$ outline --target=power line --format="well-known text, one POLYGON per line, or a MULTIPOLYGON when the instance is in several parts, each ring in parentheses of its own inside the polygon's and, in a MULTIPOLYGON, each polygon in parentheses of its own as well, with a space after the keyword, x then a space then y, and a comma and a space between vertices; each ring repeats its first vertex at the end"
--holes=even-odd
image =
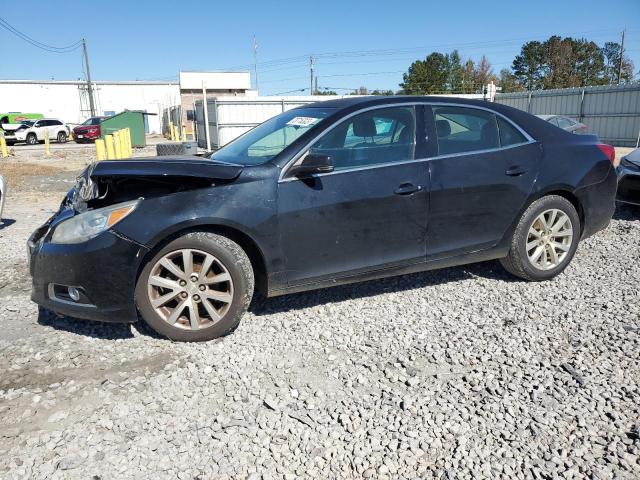
MULTIPOLYGON (((303 61, 307 61, 309 56, 313 55, 315 59, 329 58, 350 58, 371 56, 375 55, 380 56, 393 55, 401 53, 410 53, 416 51, 421 51, 448 48, 480 47, 499 46, 504 46, 514 42, 530 41, 535 39, 548 37, 548 35, 533 36, 496 40, 482 42, 454 43, 425 46, 407 47, 402 47, 391 49, 362 50, 346 51, 327 52, 315 54, 308 54, 292 57, 267 61, 259 63, 259 66, 280 66, 303 61)), ((608 36, 603 32, 612 32, 614 29, 601 29, 595 30, 565 33, 564 36, 571 36, 600 33, 603 36, 608 36)), ((248 69, 253 66, 249 64, 236 66, 228 69, 248 69)))
POLYGON ((76 50, 82 46, 82 39, 70 45, 62 47, 59 47, 43 43, 36 40, 24 33, 14 27, 1 17, 0 18, 0 26, 35 47, 53 53, 69 53, 76 50))
POLYGON ((289 93, 302 92, 306 91, 309 88, 301 88, 297 89, 284 92, 276 93, 268 95, 266 96, 273 96, 284 95, 289 93))

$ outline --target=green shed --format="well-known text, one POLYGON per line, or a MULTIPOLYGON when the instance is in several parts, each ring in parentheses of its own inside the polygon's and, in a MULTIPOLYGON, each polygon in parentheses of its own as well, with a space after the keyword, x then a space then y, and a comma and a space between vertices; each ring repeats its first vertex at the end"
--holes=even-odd
POLYGON ((133 147, 142 147, 146 146, 145 129, 145 120, 144 116, 149 114, 142 111, 134 111, 126 110, 101 121, 101 134, 103 139, 106 134, 112 134, 119 129, 129 128, 131 133, 131 142, 133 147))

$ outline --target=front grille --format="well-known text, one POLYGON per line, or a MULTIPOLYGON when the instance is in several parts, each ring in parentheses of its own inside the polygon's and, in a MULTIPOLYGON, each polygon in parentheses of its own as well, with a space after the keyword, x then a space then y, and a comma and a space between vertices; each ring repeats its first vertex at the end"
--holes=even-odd
POLYGON ((618 199, 623 201, 636 203, 640 203, 640 176, 626 176, 618 183, 618 190, 617 195, 618 199))

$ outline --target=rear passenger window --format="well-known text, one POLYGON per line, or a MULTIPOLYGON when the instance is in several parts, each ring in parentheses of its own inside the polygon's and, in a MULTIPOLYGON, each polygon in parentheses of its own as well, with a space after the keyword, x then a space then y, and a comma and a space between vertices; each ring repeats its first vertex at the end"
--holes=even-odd
POLYGON ((435 106, 433 109, 437 134, 438 150, 440 155, 468 152, 498 148, 499 144, 498 130, 495 115, 487 111, 473 108, 444 106, 440 107, 435 106))
POLYGON ((500 144, 503 147, 527 142, 527 138, 510 123, 504 119, 498 116, 497 120, 499 132, 500 144))

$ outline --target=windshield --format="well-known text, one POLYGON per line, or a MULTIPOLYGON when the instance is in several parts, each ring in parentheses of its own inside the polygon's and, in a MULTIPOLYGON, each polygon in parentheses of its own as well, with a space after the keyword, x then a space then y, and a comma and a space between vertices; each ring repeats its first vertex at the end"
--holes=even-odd
POLYGON ((101 117, 92 117, 81 124, 84 125, 98 125, 101 123, 102 119, 101 117))
POLYGON ((25 125, 29 127, 33 126, 35 122, 34 120, 24 120, 20 122, 23 125, 25 125))
POLYGON ((265 163, 272 159, 298 138, 309 130, 324 118, 333 113, 336 109, 310 108, 291 109, 270 119, 249 131, 212 155, 213 160, 244 165, 257 165, 265 163))

